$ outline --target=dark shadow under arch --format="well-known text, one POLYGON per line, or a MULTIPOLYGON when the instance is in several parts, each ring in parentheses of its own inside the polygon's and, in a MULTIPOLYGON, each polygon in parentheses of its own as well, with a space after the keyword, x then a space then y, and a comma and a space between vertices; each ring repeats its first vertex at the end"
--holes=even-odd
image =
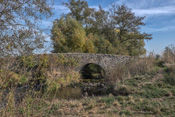
POLYGON ((96 79, 94 80, 104 79, 105 77, 105 71, 104 70, 100 65, 92 63, 89 63, 85 65, 81 68, 80 72, 82 80, 83 79, 96 79))

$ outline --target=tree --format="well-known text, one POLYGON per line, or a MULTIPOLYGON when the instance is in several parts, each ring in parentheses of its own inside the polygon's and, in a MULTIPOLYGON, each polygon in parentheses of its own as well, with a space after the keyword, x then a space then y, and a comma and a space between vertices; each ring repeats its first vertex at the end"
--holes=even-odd
POLYGON ((144 33, 140 33, 140 26, 144 26, 143 19, 146 17, 142 17, 136 16, 135 15, 132 11, 131 9, 124 5, 118 6, 115 4, 114 3, 111 7, 110 12, 111 10, 110 16, 111 20, 115 22, 112 22, 113 25, 115 29, 119 29, 120 33, 119 32, 118 37, 121 43, 128 40, 135 39, 152 39, 150 34, 144 33))
POLYGON ((164 53, 163 53, 165 59, 168 59, 166 61, 172 61, 175 62, 175 45, 172 44, 170 45, 165 47, 164 53), (168 60, 169 59, 169 60, 168 60))
POLYGON ((83 52, 88 53, 95 53, 95 48, 93 42, 91 40, 87 39, 85 45, 83 47, 83 52))
POLYGON ((86 1, 82 0, 69 0, 69 1, 68 3, 64 2, 63 3, 65 6, 69 8, 71 12, 69 14, 71 17, 75 19, 81 23, 86 22, 87 18, 91 15, 91 11, 94 9, 89 8, 88 3, 86 1))
POLYGON ((63 16, 59 21, 58 19, 54 21, 52 29, 52 37, 54 48, 53 52, 57 52, 61 53, 66 52, 83 52, 83 47, 85 43, 86 39, 86 34, 83 28, 77 20, 72 19, 69 15, 64 18, 63 16))
POLYGON ((42 30, 39 28, 38 23, 41 19, 50 17, 52 14, 51 9, 52 1, 48 0, 0 0, 0 56, 4 56, 10 54, 16 55, 26 54, 30 54, 37 48, 41 48, 43 47, 44 37, 42 33, 42 30))
POLYGON ((94 35, 93 34, 89 34, 86 39, 86 42, 84 46, 83 47, 83 52, 88 53, 95 53, 96 52, 94 44, 94 35))
POLYGON ((129 46, 125 48, 132 49, 127 51, 129 51, 129 55, 140 55, 145 53, 144 48, 144 41, 145 39, 148 40, 152 39, 151 34, 143 33, 140 32, 140 26, 144 26, 143 19, 146 17, 143 17, 135 16, 131 9, 124 5, 118 6, 116 4, 112 4, 110 10, 110 14, 111 22, 110 22, 113 29, 117 29, 119 30, 119 34, 118 32, 117 37, 115 35, 115 31, 114 34, 113 39, 111 43, 114 44, 115 44, 114 41, 116 39, 118 39, 120 43, 121 44, 126 42, 131 44, 126 44, 129 46), (137 53, 133 53, 131 52, 136 52, 137 50, 138 52, 137 53), (136 50, 132 50, 135 49, 133 48, 138 49, 136 50), (141 45, 138 45, 139 44, 141 45), (138 50, 141 50, 139 51, 138 50))
POLYGON ((95 39, 94 44, 96 48, 97 52, 97 53, 110 54, 115 54, 115 49, 110 42, 106 39, 105 40, 105 36, 103 35, 95 35, 95 39))
POLYGON ((102 8, 99 4, 99 10, 97 11, 94 10, 92 13, 92 17, 91 24, 88 31, 90 33, 97 34, 101 35, 102 34, 106 31, 106 27, 108 24, 107 25, 108 17, 108 12, 102 9, 102 8))
POLYGON ((145 44, 144 40, 148 40, 152 39, 151 34, 143 33, 140 31, 140 27, 145 25, 143 21, 145 17, 141 17, 137 16, 133 13, 131 9, 124 5, 118 6, 116 4, 112 4, 109 9, 110 10, 105 10, 100 6, 99 5, 99 10, 97 10, 89 8, 88 3, 84 0, 69 0, 69 2, 68 3, 64 3, 65 6, 69 8, 70 12, 68 15, 80 23, 84 29, 87 36, 86 43, 83 49, 83 52, 93 52, 89 49, 94 46, 95 50, 94 52, 100 53, 115 54, 126 55, 135 56, 139 56, 146 53, 145 47, 144 49, 145 44), (91 37, 88 36, 91 35, 91 37), (90 40, 88 39, 91 38, 90 40))

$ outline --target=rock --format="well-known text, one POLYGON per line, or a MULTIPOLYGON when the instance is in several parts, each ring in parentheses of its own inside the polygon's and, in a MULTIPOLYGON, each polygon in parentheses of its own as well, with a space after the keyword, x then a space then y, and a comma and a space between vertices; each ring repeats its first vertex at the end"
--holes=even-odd
POLYGON ((84 94, 85 97, 88 97, 88 93, 86 91, 84 94))

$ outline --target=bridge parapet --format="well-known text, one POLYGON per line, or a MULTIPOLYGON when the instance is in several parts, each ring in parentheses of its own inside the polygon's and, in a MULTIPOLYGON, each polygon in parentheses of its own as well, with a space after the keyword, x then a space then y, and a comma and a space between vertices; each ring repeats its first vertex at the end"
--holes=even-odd
POLYGON ((81 71, 82 68, 86 65, 91 63, 96 64, 100 66, 104 69, 105 73, 105 77, 106 79, 110 79, 110 78, 112 74, 111 72, 114 71, 114 70, 117 66, 123 64, 121 63, 125 64, 124 63, 129 61, 133 59, 132 57, 128 56, 113 55, 109 54, 103 54, 87 53, 59 53, 55 54, 50 54, 53 55, 57 55, 57 56, 59 55, 64 56, 70 58, 72 58, 78 61, 79 65, 74 69, 77 71, 81 71))

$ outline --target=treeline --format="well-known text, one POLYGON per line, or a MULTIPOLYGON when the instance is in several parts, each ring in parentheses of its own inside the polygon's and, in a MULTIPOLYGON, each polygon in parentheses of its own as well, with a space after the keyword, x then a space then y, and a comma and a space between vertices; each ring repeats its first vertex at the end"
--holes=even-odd
MULTIPOLYGON (((104 10, 100 5, 98 9, 90 8, 86 0, 69 0, 68 2, 64 2, 63 5, 67 7, 70 12, 57 19, 53 22, 53 26, 51 31, 52 35, 51 37, 53 44, 53 53, 73 52, 96 53, 100 53, 115 54, 137 56, 144 54, 146 52, 145 47, 144 49, 145 44, 144 40, 148 40, 152 38, 150 34, 144 33, 140 31, 141 26, 145 25, 143 21, 145 17, 141 17, 137 16, 133 13, 131 9, 124 5, 117 6, 116 4, 112 4, 109 8, 104 10)), ((0 3, 0 8, 2 8, 0 11, 0 57, 11 55, 13 56, 30 55, 34 53, 40 53, 40 51, 46 50, 44 45, 46 36, 43 33, 44 29, 41 28, 39 23, 42 19, 46 19, 52 16, 52 9, 53 1, 47 0, 42 1, 40 0, 17 0, 19 1, 10 0, 6 1, 2 0, 0 3)))
POLYGON ((53 26, 51 31, 52 35, 53 47, 54 48, 52 52, 57 53, 78 52, 91 53, 95 53, 118 54, 123 55, 138 56, 146 53, 145 47, 144 49, 145 44, 144 40, 152 39, 151 35, 140 31, 141 26, 145 25, 143 21, 145 17, 140 17, 135 15, 130 8, 125 5, 119 5, 113 4, 107 9, 109 10, 104 10, 100 5, 98 9, 90 8, 86 0, 69 0, 69 3, 64 2, 63 5, 67 7, 71 11, 67 14, 63 15, 60 19, 56 19, 53 23, 53 26))

